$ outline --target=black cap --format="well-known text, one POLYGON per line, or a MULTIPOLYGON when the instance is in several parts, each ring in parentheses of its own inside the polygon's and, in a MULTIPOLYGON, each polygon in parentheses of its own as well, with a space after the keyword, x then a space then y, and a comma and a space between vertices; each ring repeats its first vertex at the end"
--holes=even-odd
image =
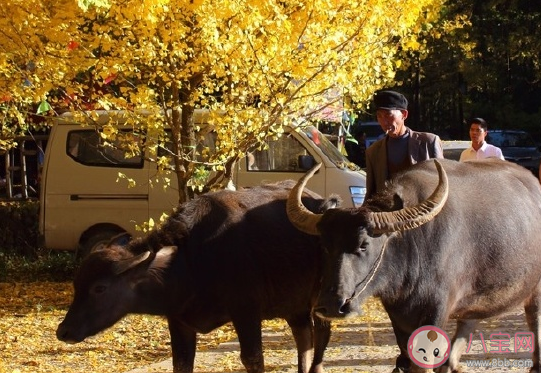
POLYGON ((402 110, 407 110, 408 106, 408 102, 404 95, 398 92, 390 90, 380 90, 375 93, 374 97, 374 101, 376 109, 384 109, 391 110, 395 109, 402 110))

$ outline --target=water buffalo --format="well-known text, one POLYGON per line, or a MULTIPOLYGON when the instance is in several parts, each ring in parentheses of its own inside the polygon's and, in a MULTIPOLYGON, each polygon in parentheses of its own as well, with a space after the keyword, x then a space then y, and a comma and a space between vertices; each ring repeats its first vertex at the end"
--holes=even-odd
POLYGON ((449 358, 440 371, 459 371, 459 360, 471 333, 475 330, 477 320, 499 315, 523 304, 529 327, 536 337, 532 372, 539 372, 539 352, 541 256, 541 192, 539 181, 527 170, 512 163, 494 159, 461 163, 445 160, 423 162, 393 177, 385 189, 356 209, 332 209, 318 215, 305 209, 298 198, 311 172, 301 179, 290 195, 288 202, 288 216, 301 231, 320 236, 325 253, 321 295, 314 309, 317 314, 330 318, 345 317, 352 313, 351 300, 361 301, 372 295, 380 298, 390 318, 400 351, 395 371, 424 371, 408 359, 408 338, 418 328, 429 324, 443 329, 450 318, 458 320, 449 358))
MULTIPOLYGON (((74 282, 74 300, 56 333, 59 340, 76 343, 111 326, 128 313, 141 313, 166 316, 170 333, 174 373, 193 372, 197 333, 207 333, 231 321, 237 333, 240 344, 242 362, 249 373, 260 373, 264 371, 261 319, 284 318, 291 328, 298 350, 298 372, 322 372, 323 353, 330 337, 330 323, 317 317, 312 318, 312 307, 317 298, 321 277, 321 251, 318 238, 296 230, 286 216, 286 199, 295 182, 289 181, 236 191, 222 191, 205 194, 180 206, 167 220, 160 229, 154 231, 145 238, 132 240, 124 248, 113 243, 104 249, 90 254, 82 263, 74 282), (313 359, 310 365, 311 346, 314 346, 313 359)), ((340 203, 337 197, 326 200, 308 191, 303 198, 304 202, 312 211, 321 212, 340 203)))

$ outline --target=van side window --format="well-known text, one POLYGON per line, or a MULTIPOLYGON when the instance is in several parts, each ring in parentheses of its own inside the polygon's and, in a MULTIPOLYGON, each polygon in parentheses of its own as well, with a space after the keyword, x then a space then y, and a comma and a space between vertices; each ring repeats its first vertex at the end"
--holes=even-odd
MULTIPOLYGON (((206 134, 199 140, 196 146, 195 160, 200 162, 204 162, 208 160, 208 156, 216 153, 216 135, 214 132, 210 132, 206 134), (202 156, 204 152, 208 153, 206 157, 202 156)), ((165 133, 167 141, 159 143, 157 154, 159 158, 165 156, 169 158, 169 164, 173 170, 174 169, 173 152, 173 146, 171 140, 172 134, 170 129, 166 129, 165 133)))
POLYGON ((302 157, 309 154, 305 148, 291 135, 284 135, 277 139, 268 141, 268 149, 256 150, 247 154, 246 161, 247 171, 260 171, 289 172, 293 171, 298 172, 305 172, 301 165, 302 157))
POLYGON ((103 140, 97 131, 88 129, 90 130, 76 130, 68 132, 66 147, 67 155, 77 162, 88 166, 109 167, 143 168, 143 158, 141 152, 137 155, 132 157, 126 156, 122 146, 122 140, 126 140, 126 137, 132 135, 132 133, 122 132, 113 143, 108 143, 103 140))

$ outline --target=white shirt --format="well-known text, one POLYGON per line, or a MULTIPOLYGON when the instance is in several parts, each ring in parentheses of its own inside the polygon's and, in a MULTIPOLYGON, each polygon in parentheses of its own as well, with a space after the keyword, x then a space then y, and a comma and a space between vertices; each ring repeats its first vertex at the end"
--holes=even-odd
POLYGON ((459 161, 464 161, 488 158, 489 157, 496 157, 505 160, 502 153, 501 149, 493 145, 483 142, 482 146, 477 151, 471 147, 466 149, 462 152, 459 161))

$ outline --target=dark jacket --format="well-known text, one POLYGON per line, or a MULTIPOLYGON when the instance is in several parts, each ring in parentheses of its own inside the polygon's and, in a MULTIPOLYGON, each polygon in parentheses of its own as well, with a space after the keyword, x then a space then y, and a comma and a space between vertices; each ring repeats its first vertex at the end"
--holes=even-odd
MULTIPOLYGON (((390 178, 387 162, 387 153, 386 149, 388 135, 371 145, 366 151, 366 155, 367 191, 366 198, 380 190, 385 186, 385 182, 390 178)), ((440 137, 434 134, 423 132, 416 132, 406 127, 406 131, 409 132, 409 138, 408 151, 410 159, 410 164, 412 165, 431 158, 444 158, 440 137)))

